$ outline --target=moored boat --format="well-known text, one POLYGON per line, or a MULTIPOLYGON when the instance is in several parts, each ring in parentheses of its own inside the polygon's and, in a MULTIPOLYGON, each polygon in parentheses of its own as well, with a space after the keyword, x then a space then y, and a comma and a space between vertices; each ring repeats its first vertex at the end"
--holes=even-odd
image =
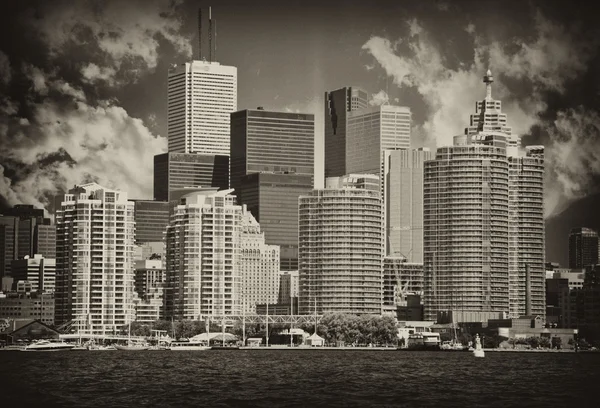
POLYGON ((115 344, 114 346, 116 350, 131 351, 139 351, 148 350, 149 346, 142 343, 129 343, 125 345, 123 345, 115 344))
POLYGON ((73 344, 69 344, 61 341, 57 342, 53 342, 46 340, 41 340, 31 344, 25 347, 22 351, 62 351, 74 349, 75 345, 73 344))
POLYGON ((183 341, 173 341, 168 347, 169 350, 174 351, 205 351, 212 349, 205 342, 183 341))

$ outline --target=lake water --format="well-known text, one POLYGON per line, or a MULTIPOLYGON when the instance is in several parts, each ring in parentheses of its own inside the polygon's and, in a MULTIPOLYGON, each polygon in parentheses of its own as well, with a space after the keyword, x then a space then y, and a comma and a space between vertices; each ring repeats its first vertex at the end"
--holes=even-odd
POLYGON ((593 407, 600 406, 600 353, 511 353, 488 352, 483 359, 474 358, 471 353, 296 350, 249 350, 227 351, 212 350, 203 352, 142 351, 138 352, 114 351, 76 351, 36 353, 0 352, 0 406, 5 407, 59 406, 64 407, 121 407, 136 406, 184 407, 191 406, 220 407, 250 406, 255 407, 295 406, 362 407, 366 406, 439 407, 593 407))

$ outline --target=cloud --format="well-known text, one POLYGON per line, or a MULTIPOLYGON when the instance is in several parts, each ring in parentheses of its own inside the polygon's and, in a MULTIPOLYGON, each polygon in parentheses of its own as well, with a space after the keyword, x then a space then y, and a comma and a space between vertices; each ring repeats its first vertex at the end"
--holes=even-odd
POLYGON ((89 82, 104 81, 110 85, 114 85, 124 81, 136 80, 142 70, 154 70, 158 62, 159 39, 169 43, 181 54, 190 57, 192 52, 190 40, 180 34, 183 21, 172 11, 181 1, 167 2, 158 0, 148 1, 124 1, 111 0, 105 2, 83 1, 64 3, 49 2, 41 12, 43 18, 31 20, 31 28, 38 31, 49 50, 50 56, 55 58, 72 53, 75 49, 85 53, 95 61, 81 67, 83 77, 89 82))
POLYGON ((383 104, 387 102, 389 102, 389 97, 387 93, 383 90, 380 90, 380 91, 376 93, 371 95, 371 97, 369 101, 369 105, 372 106, 378 106, 383 104))
MULTIPOLYGON (((549 136, 546 141, 549 169, 547 173, 557 176, 547 182, 548 192, 568 199, 583 194, 586 186, 590 187, 588 172, 578 173, 582 168, 559 164, 567 157, 572 161, 583 160, 589 173, 600 174, 598 148, 590 142, 584 145, 592 154, 573 147, 577 141, 566 142, 558 136, 564 135, 567 128, 580 135, 585 133, 579 127, 590 126, 589 120, 596 117, 583 109, 577 113, 565 112, 554 123, 545 124, 540 115, 547 110, 546 98, 549 92, 560 94, 564 93, 570 82, 585 72, 589 60, 598 42, 594 36, 584 36, 577 26, 566 27, 546 19, 541 13, 537 12, 534 21, 534 35, 529 41, 512 39, 505 41, 477 36, 474 25, 470 23, 466 30, 472 37, 474 44, 473 60, 456 67, 449 66, 443 47, 431 39, 427 30, 415 30, 419 24, 413 20, 407 22, 411 37, 402 41, 409 52, 400 54, 389 39, 376 36, 369 39, 363 46, 399 87, 414 88, 424 101, 428 111, 424 122, 414 124, 415 145, 421 144, 431 147, 450 145, 455 134, 462 134, 474 109, 475 101, 483 98, 486 92, 481 78, 489 66, 492 70, 496 81, 493 87, 493 98, 503 101, 503 109, 515 134, 528 134, 532 126, 542 124, 549 136), (581 118, 590 118, 587 122, 581 118)), ((546 213, 551 213, 555 206, 549 205, 546 213)), ((592 135, 589 139, 598 142, 600 138, 592 135)))

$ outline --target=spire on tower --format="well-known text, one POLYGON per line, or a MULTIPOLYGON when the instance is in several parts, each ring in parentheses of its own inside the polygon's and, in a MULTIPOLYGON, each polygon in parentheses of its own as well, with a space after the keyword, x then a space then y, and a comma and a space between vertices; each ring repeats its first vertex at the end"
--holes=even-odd
POLYGON ((483 82, 486 84, 486 99, 492 99, 491 90, 491 85, 494 80, 490 69, 488 69, 485 76, 482 78, 484 78, 483 82))

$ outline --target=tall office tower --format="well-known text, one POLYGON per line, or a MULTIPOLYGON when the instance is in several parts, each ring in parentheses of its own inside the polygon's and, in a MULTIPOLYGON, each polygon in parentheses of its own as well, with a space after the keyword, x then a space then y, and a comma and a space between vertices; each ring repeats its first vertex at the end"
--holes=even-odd
POLYGON ((241 194, 244 198, 244 203, 260 224, 267 244, 280 246, 280 270, 298 270, 298 199, 301 195, 308 194, 312 191, 313 185, 312 176, 306 175, 255 173, 245 176, 242 180, 241 194))
POLYGON ((313 185, 314 157, 314 115, 266 111, 259 108, 255 110, 245 110, 233 113, 231 117, 231 187, 235 189, 239 203, 245 204, 260 224, 267 244, 279 245, 281 260, 280 269, 285 270, 297 270, 298 250, 298 196, 312 192, 313 185))
POLYGON ((139 200, 130 200, 134 202, 135 238, 135 243, 140 244, 152 242, 159 242, 164 241, 164 236, 169 220, 169 203, 165 201, 139 200))
POLYGON ((384 235, 383 207, 379 191, 379 178, 374 175, 351 175, 343 177, 327 179, 327 188, 314 190, 310 195, 299 197, 299 258, 300 314, 320 313, 339 312, 357 314, 381 314, 382 310, 384 235))
POLYGON ((241 284, 240 291, 240 300, 243 313, 256 314, 256 305, 277 302, 279 287, 279 266, 280 258, 278 245, 265 245, 265 238, 259 224, 250 212, 243 206, 240 242, 239 272, 241 284))
POLYGON ((240 235, 242 212, 242 207, 235 204, 235 196, 231 195, 232 190, 217 191, 213 188, 202 191, 195 191, 180 198, 179 204, 174 207, 171 214, 166 236, 167 251, 165 304, 166 316, 178 319, 196 319, 229 314, 237 315, 240 311, 239 294, 240 286, 238 265, 239 261, 240 235))
POLYGON ((406 258, 408 262, 423 263, 423 171, 425 161, 432 159, 433 155, 427 148, 414 149, 385 150, 385 185, 386 254, 392 256, 401 256, 406 258))
POLYGON ((12 208, 5 210, 3 216, 0 216, 0 278, 10 272, 11 264, 12 260, 22 259, 26 256, 32 257, 37 253, 49 258, 53 258, 55 249, 52 245, 54 238, 54 229, 49 218, 44 218, 44 210, 35 208, 33 205, 17 205, 12 208))
MULTIPOLYGON (((313 177, 314 167, 314 114, 306 114, 266 111, 259 107, 255 110, 243 110, 231 114, 231 187, 239 194, 243 177, 249 174, 258 173, 287 174, 307 175, 313 177)), ((239 202, 244 202, 243 197, 238 196, 239 202)))
MULTIPOLYGON (((409 149, 410 145, 411 123, 411 113, 409 108, 389 105, 381 105, 355 111, 348 113, 346 134, 346 166, 348 173, 371 174, 377 174, 380 178, 381 188, 380 192, 385 206, 386 227, 388 223, 387 216, 394 208, 399 208, 399 203, 390 200, 387 194, 387 185, 390 162, 386 159, 391 151, 409 149)), ((390 243, 397 246, 392 249, 398 252, 397 242, 390 242, 390 237, 386 235, 386 253, 391 253, 390 243)), ((386 228, 386 233, 391 232, 394 226, 397 231, 400 227, 400 221, 394 216, 394 224, 386 228)), ((418 234, 417 226, 412 227, 412 222, 408 224, 404 223, 402 227, 411 227, 414 232, 418 234)), ((415 189, 418 189, 419 177, 419 170, 415 174, 415 189)), ((404 248, 406 251, 405 256, 413 256, 408 254, 411 248, 404 248)), ((395 190, 397 200, 401 198, 395 190)), ((407 214, 410 210, 406 209, 403 215, 407 214)), ((411 163, 410 167, 418 167, 411 163)), ((418 219, 413 220, 419 224, 418 219)), ((420 211, 415 206, 414 210, 420 211)), ((410 194, 407 190, 406 194, 410 194)))
POLYGON ((35 255, 34 257, 24 256, 26 258, 12 261, 11 276, 16 287, 17 281, 27 281, 31 283, 33 292, 44 293, 55 293, 56 271, 56 263, 55 259, 45 258, 41 255, 35 255))
POLYGON ((36 225, 34 233, 34 244, 33 255, 38 254, 43 256, 46 258, 50 258, 55 259, 56 251, 56 225, 41 224, 43 225, 36 225))
POLYGON ((74 187, 65 195, 56 213, 57 241, 56 276, 56 325, 75 320, 78 331, 85 333, 102 335, 114 333, 133 320, 134 278, 133 250, 135 235, 134 212, 134 203, 127 200, 127 193, 105 188, 95 183, 90 183, 74 187))
POLYGON ((569 239, 569 268, 574 269, 582 269, 589 265, 594 265, 598 264, 598 232, 589 228, 574 228, 570 230, 569 239))
POLYGON ((454 146, 438 148, 435 159, 425 163, 424 178, 424 241, 425 311, 426 319, 435 319, 438 312, 453 310, 468 312, 505 312, 517 316, 524 314, 545 315, 543 192, 543 148, 538 146, 521 148, 519 138, 511 134, 510 127, 506 126, 506 115, 501 112, 501 102, 491 99, 492 74, 488 71, 484 79, 487 90, 485 100, 476 103, 476 114, 471 116, 470 126, 465 129, 465 135, 454 137, 454 146))
POLYGON ((349 173, 346 167, 346 138, 347 118, 348 112, 350 112, 368 107, 368 93, 356 87, 346 87, 325 93, 324 102, 324 117, 325 123, 324 127, 325 163, 325 178, 343 176, 349 173))
POLYGON ((170 201, 174 191, 187 187, 217 187, 220 189, 227 189, 229 186, 229 157, 221 155, 176 153, 170 152, 154 156, 154 199, 160 201, 170 201))
POLYGON ((197 61, 192 61, 170 67, 168 74, 168 112, 167 119, 168 151, 180 153, 196 153, 212 155, 229 155, 230 147, 230 113, 237 111, 237 67, 221 65, 217 62, 197 61))

